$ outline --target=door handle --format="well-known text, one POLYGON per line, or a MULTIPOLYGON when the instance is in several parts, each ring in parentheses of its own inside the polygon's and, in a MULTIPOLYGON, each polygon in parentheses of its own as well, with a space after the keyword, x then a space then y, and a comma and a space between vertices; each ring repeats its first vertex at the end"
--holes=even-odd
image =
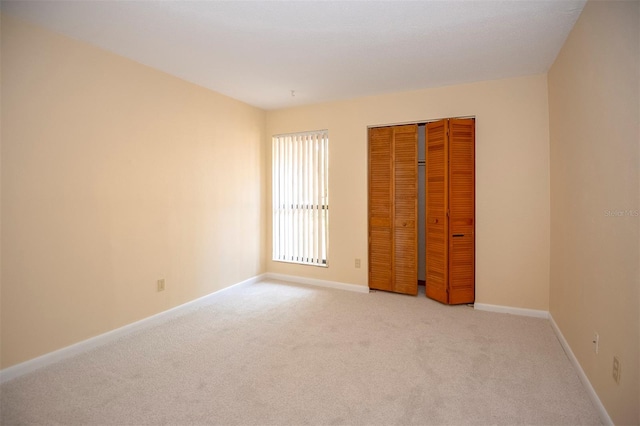
POLYGON ((463 237, 466 235, 464 234, 453 234, 452 237, 463 237))

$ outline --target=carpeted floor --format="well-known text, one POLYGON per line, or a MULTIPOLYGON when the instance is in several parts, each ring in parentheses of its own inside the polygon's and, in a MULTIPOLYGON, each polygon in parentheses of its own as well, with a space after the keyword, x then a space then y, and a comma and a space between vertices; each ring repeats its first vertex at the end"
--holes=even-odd
POLYGON ((92 351, 7 382, 1 386, 1 424, 130 425, 156 424, 179 425, 217 424, 232 425, 259 425, 344 424, 354 425, 463 424, 504 424, 569 425, 600 424, 598 414, 555 336, 547 320, 477 311, 467 306, 445 306, 424 298, 377 292, 365 294, 267 281, 218 293, 207 306, 192 309, 156 327, 149 328, 92 351))

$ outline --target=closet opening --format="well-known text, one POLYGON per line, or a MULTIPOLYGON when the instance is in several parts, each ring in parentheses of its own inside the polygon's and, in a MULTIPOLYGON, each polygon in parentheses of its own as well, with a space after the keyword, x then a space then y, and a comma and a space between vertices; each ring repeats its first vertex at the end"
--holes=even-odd
POLYGON ((426 230, 425 226, 426 216, 426 193, 425 180, 426 176, 425 133, 425 129, 426 123, 418 124, 418 156, 417 160, 418 168, 418 221, 418 247, 417 251, 418 259, 418 286, 426 287, 426 230))
POLYGON ((424 283, 426 296, 446 304, 474 303, 475 297, 475 118, 451 118, 401 125, 370 127, 368 141, 368 175, 369 287, 373 289, 417 295, 419 283, 424 283))

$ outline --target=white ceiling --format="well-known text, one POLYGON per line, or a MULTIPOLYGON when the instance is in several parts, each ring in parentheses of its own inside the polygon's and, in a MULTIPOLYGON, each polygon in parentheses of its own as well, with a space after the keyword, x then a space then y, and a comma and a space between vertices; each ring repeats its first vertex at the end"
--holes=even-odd
POLYGON ((482 1, 100 1, 2 1, 2 11, 84 41, 197 84, 264 109, 274 109, 312 103, 470 82, 536 74, 548 71, 584 6, 585 0, 482 1))

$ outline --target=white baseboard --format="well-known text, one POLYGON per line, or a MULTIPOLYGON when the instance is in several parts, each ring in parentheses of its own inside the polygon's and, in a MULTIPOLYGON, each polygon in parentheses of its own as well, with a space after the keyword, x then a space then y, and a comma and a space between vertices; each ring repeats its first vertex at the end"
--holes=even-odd
POLYGON ((571 363, 572 363, 579 377, 586 389, 604 425, 614 425, 612 420, 590 382, 588 378, 563 335, 550 313, 549 318, 552 328, 571 363))
POLYGON ((364 293, 369 293, 369 287, 359 285, 323 280, 309 278, 289 275, 276 273, 264 273, 266 279, 271 279, 289 282, 293 283, 297 283, 315 286, 325 287, 364 293))
POLYGON ((474 309, 484 311, 512 314, 514 315, 549 319, 549 312, 547 311, 513 307, 497 305, 478 303, 474 303, 474 309))
POLYGON ((116 340, 131 333, 156 325, 178 315, 182 311, 188 308, 192 308, 207 304, 212 297, 231 288, 235 288, 252 284, 263 280, 265 274, 261 274, 204 296, 135 322, 102 334, 24 362, 4 369, 0 371, 0 384, 4 383, 8 381, 41 368, 90 350, 116 340))

